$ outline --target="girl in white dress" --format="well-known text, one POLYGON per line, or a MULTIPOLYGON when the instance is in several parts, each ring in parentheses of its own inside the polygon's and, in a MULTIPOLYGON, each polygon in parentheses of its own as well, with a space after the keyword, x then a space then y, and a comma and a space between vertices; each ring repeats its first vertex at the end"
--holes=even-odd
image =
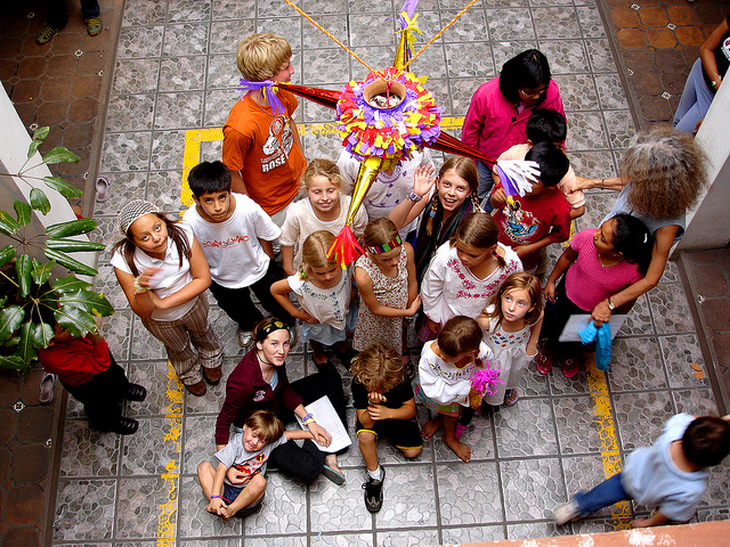
POLYGON ((434 338, 449 319, 458 315, 463 315, 474 318, 478 316, 509 275, 523 269, 520 259, 513 250, 498 243, 498 227, 490 215, 485 213, 474 213, 465 219, 449 242, 441 246, 436 253, 424 277, 421 289, 421 295, 425 317, 423 328, 419 329, 419 336, 423 342, 434 338))
POLYGON ((517 402, 519 396, 517 389, 527 364, 537 354, 537 345, 543 318, 543 305, 541 288, 539 280, 536 276, 523 272, 516 272, 509 276, 501 286, 491 303, 476 320, 484 332, 484 340, 493 352, 491 361, 493 369, 501 369, 500 378, 504 383, 496 385, 495 393, 485 396, 483 401, 494 406, 502 405, 511 406, 517 402))
MULTIPOLYGON (((306 238, 302 246, 302 261, 299 272, 275 283, 271 287, 272 294, 286 311, 303 322, 302 342, 310 341, 313 353, 312 357, 316 365, 323 365, 328 361, 323 347, 334 345, 341 356, 349 355, 346 339, 346 331, 354 327, 354 319, 349 312, 352 296, 351 269, 342 270, 333 256, 330 260, 327 256, 327 251, 335 238, 329 231, 321 230, 313 233, 306 238), (295 293, 301 308, 296 308, 289 299, 289 292, 295 293)), ((347 366, 349 366, 348 357, 343 357, 347 366)))

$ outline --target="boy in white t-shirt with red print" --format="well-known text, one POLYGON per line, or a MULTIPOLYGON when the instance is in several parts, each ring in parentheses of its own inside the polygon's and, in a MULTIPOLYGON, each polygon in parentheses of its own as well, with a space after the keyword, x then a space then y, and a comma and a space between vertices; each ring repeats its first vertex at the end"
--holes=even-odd
POLYGON ((188 179, 189 186, 194 195, 195 204, 184 213, 183 221, 191 227, 202 248, 210 269, 212 281, 210 289, 219 305, 238 325, 238 341, 244 347, 250 345, 252 326, 264 316, 252 301, 250 293, 254 292, 264 310, 292 325, 294 320, 271 295, 270 286, 283 277, 283 273, 273 258, 272 242, 280 236, 281 231, 259 205, 245 195, 231 192, 231 175, 227 167, 220 161, 201 163, 191 170, 188 179))

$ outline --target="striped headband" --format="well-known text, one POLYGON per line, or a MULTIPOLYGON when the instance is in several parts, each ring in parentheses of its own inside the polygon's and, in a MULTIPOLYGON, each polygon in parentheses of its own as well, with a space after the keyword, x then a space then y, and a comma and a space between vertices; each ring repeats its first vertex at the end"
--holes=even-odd
POLYGON ((402 240, 399 234, 396 234, 395 238, 389 242, 383 245, 377 246, 366 246, 367 251, 374 254, 380 254, 391 251, 397 247, 402 245, 402 240))

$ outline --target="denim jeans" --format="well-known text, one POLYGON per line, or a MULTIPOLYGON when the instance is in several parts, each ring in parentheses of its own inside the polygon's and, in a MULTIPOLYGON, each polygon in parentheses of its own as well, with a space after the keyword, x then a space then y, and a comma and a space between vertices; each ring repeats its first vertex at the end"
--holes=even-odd
MULTIPOLYGON (((52 27, 60 30, 66 26, 68 17, 65 0, 48 0, 47 24, 52 27)), ((86 19, 100 16, 100 8, 97 0, 81 0, 81 10, 83 18, 86 19)))
POLYGON ((586 515, 623 500, 630 499, 630 497, 625 491, 621 483, 621 473, 618 473, 598 485, 588 492, 582 492, 576 493, 575 498, 581 510, 581 515, 586 515))
MULTIPOLYGON (((479 180, 478 195, 480 200, 490 196, 494 183, 491 167, 480 161, 476 162, 479 180)), ((489 205, 490 211, 491 209, 491 205, 489 205)))

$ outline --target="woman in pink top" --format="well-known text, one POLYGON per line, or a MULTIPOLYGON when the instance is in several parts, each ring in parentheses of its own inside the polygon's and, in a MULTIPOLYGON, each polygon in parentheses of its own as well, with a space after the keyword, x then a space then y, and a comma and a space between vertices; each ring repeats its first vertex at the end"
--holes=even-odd
MULTIPOLYGON (((506 62, 503 66, 499 76, 481 85, 474 95, 464 121, 462 132, 462 141, 478 150, 487 156, 496 160, 500 154, 512 146, 526 142, 526 125, 532 111, 537 107, 556 111, 565 115, 557 84, 551 78, 551 73, 548 61, 544 54, 537 50, 531 49, 519 54, 506 62)), ((480 180, 479 197, 483 199, 490 193, 493 184, 490 166, 477 162, 480 180)))
MULTIPOLYGON (((642 221, 628 214, 619 214, 604 222, 598 229, 583 230, 574 236, 569 246, 562 254, 551 273, 544 290, 547 299, 541 337, 547 339, 536 358, 537 369, 544 374, 550 373, 554 353, 558 350, 558 340, 571 314, 590 314, 599 303, 612 295, 642 278, 646 272, 651 258, 653 239, 649 231, 642 221), (567 270, 566 274, 556 288, 556 281, 567 270)), ((563 373, 566 377, 574 377, 578 370, 577 352, 582 351, 580 344, 564 344, 559 349, 564 362, 563 373)))

